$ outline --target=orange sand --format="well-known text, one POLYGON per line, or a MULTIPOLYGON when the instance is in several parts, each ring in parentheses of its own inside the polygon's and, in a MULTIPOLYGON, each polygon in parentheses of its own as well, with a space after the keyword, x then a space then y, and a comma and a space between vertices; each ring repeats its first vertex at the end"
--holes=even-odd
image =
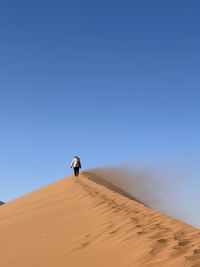
POLYGON ((193 228, 172 218, 163 215, 121 194, 114 188, 103 186, 93 180, 87 178, 87 172, 77 178, 73 177, 59 181, 16 200, 1 206, 0 211, 0 267, 99 267, 136 267, 140 266, 153 267, 162 267, 169 266, 182 267, 186 266, 195 267, 200 266, 200 232, 193 228))

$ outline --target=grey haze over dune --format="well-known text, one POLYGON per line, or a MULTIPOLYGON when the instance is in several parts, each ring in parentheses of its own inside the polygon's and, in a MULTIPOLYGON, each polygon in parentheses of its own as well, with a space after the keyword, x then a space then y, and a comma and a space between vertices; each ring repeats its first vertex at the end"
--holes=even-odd
POLYGON ((197 193, 190 194, 190 192, 195 192, 195 184, 190 181, 190 176, 189 172, 183 171, 181 172, 174 168, 156 168, 152 169, 144 168, 128 168, 123 166, 107 167, 95 169, 87 171, 87 175, 92 177, 96 176, 100 184, 105 181, 118 188, 126 194, 149 207, 150 207, 168 215, 172 216, 196 227, 200 228, 200 223, 199 208, 200 198, 197 193))

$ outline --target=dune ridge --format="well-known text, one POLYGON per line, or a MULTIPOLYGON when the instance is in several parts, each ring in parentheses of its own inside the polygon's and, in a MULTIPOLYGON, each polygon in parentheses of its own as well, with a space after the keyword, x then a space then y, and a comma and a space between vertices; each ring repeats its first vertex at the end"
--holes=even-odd
POLYGON ((200 231, 173 218, 163 215, 159 212, 151 209, 133 199, 128 198, 124 193, 111 186, 107 188, 106 184, 100 184, 95 177, 88 177, 88 172, 81 174, 78 178, 72 177, 63 179, 2 206, 0 210, 0 267, 7 267, 51 267, 55 266, 86 267, 121 267, 142 266, 146 267, 161 266, 196 267, 200 266, 200 231))

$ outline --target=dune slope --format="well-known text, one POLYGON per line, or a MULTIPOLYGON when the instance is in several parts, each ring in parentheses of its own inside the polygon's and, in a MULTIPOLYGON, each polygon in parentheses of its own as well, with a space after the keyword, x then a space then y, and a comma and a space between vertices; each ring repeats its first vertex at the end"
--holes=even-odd
POLYGON ((106 267, 145 266, 149 267, 154 266, 178 266, 182 267, 187 266, 196 267, 200 266, 200 232, 185 224, 151 209, 136 201, 128 198, 113 188, 107 187, 87 178, 87 172, 77 178, 73 177, 62 180, 2 206, 0 210, 0 267, 67 267, 106 267))

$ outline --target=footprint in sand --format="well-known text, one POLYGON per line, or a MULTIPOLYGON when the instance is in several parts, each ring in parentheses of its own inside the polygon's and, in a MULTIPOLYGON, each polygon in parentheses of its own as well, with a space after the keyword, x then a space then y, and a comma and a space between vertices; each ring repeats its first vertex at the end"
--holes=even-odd
POLYGON ((165 239, 160 239, 156 241, 159 242, 161 244, 166 244, 167 242, 167 240, 165 239))
POLYGON ((200 254, 200 249, 194 249, 193 254, 200 254))
POLYGON ((90 242, 84 242, 82 243, 81 244, 82 249, 83 248, 87 246, 89 243, 90 242))
POLYGON ((190 242, 187 240, 181 240, 177 243, 179 244, 177 245, 182 247, 183 246, 187 246, 190 242))
POLYGON ((167 244, 167 241, 169 240, 165 239, 160 239, 156 240, 156 243, 152 249, 149 253, 150 254, 153 256, 154 256, 160 253, 164 248, 167 244))
POLYGON ((82 249, 86 247, 92 242, 91 237, 91 235, 90 234, 86 234, 82 239, 78 241, 79 244, 72 249, 74 251, 82 249))
POLYGON ((178 244, 173 247, 173 249, 179 250, 179 252, 181 248, 184 248, 190 244, 190 241, 186 239, 182 239, 184 240, 178 240, 178 244))
POLYGON ((185 233, 183 231, 179 231, 175 233, 174 236, 175 241, 176 240, 180 240, 184 238, 185 237, 185 233))
MULTIPOLYGON (((193 255, 189 256, 188 256, 185 258, 192 261, 195 260, 200 259, 200 249, 194 249, 193 251, 193 255)), ((198 264, 200 264, 199 262, 198 264)), ((198 266, 200 267, 200 265, 198 266)))
POLYGON ((136 233, 139 235, 144 234, 146 233, 144 231, 140 231, 136 233))
POLYGON ((111 235, 117 232, 117 230, 112 230, 114 231, 109 232, 109 235, 111 235))

